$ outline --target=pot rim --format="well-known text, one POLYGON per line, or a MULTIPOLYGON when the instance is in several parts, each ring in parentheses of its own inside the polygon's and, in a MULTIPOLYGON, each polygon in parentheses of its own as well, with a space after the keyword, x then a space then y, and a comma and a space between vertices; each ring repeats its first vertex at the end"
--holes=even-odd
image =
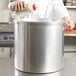
POLYGON ((62 21, 60 20, 53 20, 49 18, 37 18, 39 19, 31 18, 23 18, 19 19, 15 19, 14 21, 17 22, 44 22, 57 23, 62 23, 62 21))

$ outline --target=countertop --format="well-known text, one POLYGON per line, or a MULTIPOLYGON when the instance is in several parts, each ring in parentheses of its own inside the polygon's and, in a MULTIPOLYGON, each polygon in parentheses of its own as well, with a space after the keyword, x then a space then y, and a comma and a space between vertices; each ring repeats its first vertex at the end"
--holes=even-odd
POLYGON ((73 31, 64 31, 64 36, 76 36, 76 30, 71 30, 73 31))

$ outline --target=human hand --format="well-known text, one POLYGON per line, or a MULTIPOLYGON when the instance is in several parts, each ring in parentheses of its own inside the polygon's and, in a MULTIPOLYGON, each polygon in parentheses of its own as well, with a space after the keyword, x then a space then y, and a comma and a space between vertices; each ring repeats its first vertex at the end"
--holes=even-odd
POLYGON ((72 30, 75 26, 74 22, 68 17, 64 17, 63 20, 64 20, 64 24, 68 29, 72 30))
POLYGON ((18 1, 14 2, 11 6, 11 10, 14 11, 18 12, 23 11, 30 11, 29 7, 28 9, 28 4, 23 1, 18 1))

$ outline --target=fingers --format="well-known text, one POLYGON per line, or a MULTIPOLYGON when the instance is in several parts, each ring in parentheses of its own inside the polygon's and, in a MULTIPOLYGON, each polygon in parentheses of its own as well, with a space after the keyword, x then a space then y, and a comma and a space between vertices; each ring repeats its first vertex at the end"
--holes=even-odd
POLYGON ((73 29, 75 26, 74 22, 70 21, 69 23, 70 29, 73 29))
POLYGON ((14 7, 17 7, 17 10, 15 8, 15 12, 16 11, 21 11, 21 2, 17 2, 17 6, 14 7))
POLYGON ((18 1, 14 3, 11 5, 12 12, 13 11, 20 11, 24 10, 24 8, 28 5, 24 4, 26 3, 22 1, 18 1))
POLYGON ((14 11, 17 11, 17 1, 16 4, 13 5, 14 9, 14 11))
POLYGON ((15 5, 13 3, 11 6, 11 10, 14 11, 15 11, 15 5))
POLYGON ((75 26, 75 23, 73 22, 70 23, 70 27, 72 30, 75 26))
POLYGON ((74 22, 70 21, 72 20, 68 21, 68 20, 64 22, 64 25, 68 26, 66 27, 72 29, 73 29, 75 25, 74 22))
POLYGON ((22 6, 23 8, 26 7, 27 3, 26 5, 22 0, 22 6))
POLYGON ((22 11, 24 8, 25 2, 22 1, 20 4, 20 7, 22 11))
POLYGON ((75 25, 73 21, 67 16, 63 17, 63 20, 64 24, 66 27, 67 28, 73 29, 75 25))

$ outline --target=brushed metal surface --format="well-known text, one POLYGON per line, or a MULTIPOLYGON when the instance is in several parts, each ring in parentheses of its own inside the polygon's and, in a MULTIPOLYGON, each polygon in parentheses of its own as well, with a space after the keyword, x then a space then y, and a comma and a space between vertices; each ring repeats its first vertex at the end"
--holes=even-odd
POLYGON ((62 76, 62 71, 55 72, 55 73, 43 74, 37 74, 27 73, 21 72, 17 70, 15 70, 15 76, 62 76))
POLYGON ((41 22, 31 22, 19 21, 15 21, 15 28, 14 26, 15 34, 15 68, 16 68, 22 71, 34 73, 48 73, 56 71, 61 69, 63 65, 63 49, 64 51, 63 42, 64 38, 63 37, 63 26, 60 24, 56 22, 45 21, 43 22, 39 21, 41 22))

